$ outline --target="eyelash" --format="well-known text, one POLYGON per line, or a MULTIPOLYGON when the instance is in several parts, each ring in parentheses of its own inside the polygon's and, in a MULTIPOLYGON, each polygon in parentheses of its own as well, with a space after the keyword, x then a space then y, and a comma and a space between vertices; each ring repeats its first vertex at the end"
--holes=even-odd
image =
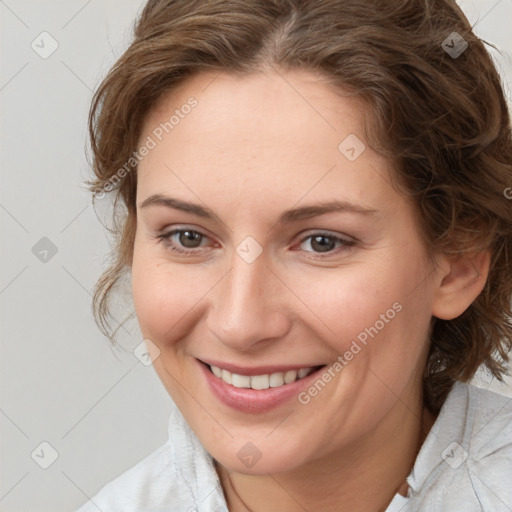
MULTIPOLYGON (((345 250, 356 245, 356 241, 346 239, 324 232, 318 231, 320 232, 313 233, 300 240, 299 246, 303 244, 306 240, 322 236, 330 239, 337 243, 342 243, 338 250, 333 249, 327 253, 317 253, 313 251, 301 251, 303 252, 316 254, 315 259, 321 259, 330 257, 339 252, 339 249, 345 250)), ((208 238, 207 235, 198 230, 186 229, 176 229, 169 232, 156 236, 163 245, 172 252, 187 255, 198 253, 200 248, 186 249, 177 247, 171 244, 170 240, 173 235, 188 232, 200 235, 202 237, 208 238)))

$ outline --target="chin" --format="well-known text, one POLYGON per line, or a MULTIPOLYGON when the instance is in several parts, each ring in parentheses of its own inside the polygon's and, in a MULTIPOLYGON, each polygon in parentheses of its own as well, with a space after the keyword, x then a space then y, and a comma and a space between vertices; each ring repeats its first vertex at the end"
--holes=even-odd
POLYGON ((230 439, 226 448, 215 446, 211 451, 207 445, 206 448, 216 461, 228 470, 247 475, 260 476, 290 472, 308 463, 308 454, 304 451, 302 443, 294 443, 286 446, 284 438, 274 443, 265 442, 265 440, 253 442, 240 440, 235 437, 235 439, 230 439))

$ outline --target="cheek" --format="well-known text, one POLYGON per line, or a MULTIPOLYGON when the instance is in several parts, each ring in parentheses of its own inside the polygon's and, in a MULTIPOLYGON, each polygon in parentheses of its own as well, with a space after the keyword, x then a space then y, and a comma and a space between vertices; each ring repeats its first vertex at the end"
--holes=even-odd
POLYGON ((222 269, 208 268, 193 264, 171 263, 164 252, 150 245, 135 242, 132 269, 132 293, 135 310, 142 336, 151 340, 170 358, 182 347, 181 340, 189 338, 194 331, 201 328, 201 322, 208 313, 208 307, 216 285, 222 277, 223 273, 222 269))
POLYGON ((403 275, 391 280, 386 276, 392 275, 389 269, 385 269, 381 265, 372 267, 367 264, 362 264, 357 267, 340 268, 328 275, 318 277, 297 275, 290 278, 298 297, 302 298, 316 319, 315 323, 324 334, 336 345, 340 352, 348 349, 352 340, 377 322, 381 331, 383 326, 381 316, 383 314, 386 326, 397 317, 397 309, 401 309, 400 305, 409 289, 407 284, 410 280, 403 275))
POLYGON ((182 330, 181 324, 186 324, 185 320, 192 310, 201 292, 198 280, 193 278, 188 268, 172 266, 161 257, 155 254, 155 249, 135 243, 132 267, 132 292, 136 315, 143 335, 158 344, 162 343, 168 336, 176 337, 176 331, 182 330))
POLYGON ((305 302, 315 314, 314 325, 318 327, 317 336, 328 343, 335 358, 339 355, 347 362, 347 371, 355 376, 367 373, 369 368, 385 375, 392 382, 398 378, 397 369, 401 364, 413 371, 424 349, 431 315, 431 294, 424 282, 429 269, 415 250, 408 254, 391 251, 389 255, 381 257, 378 262, 365 263, 355 267, 337 269, 329 278, 316 279, 293 276, 298 296, 305 298, 305 302))

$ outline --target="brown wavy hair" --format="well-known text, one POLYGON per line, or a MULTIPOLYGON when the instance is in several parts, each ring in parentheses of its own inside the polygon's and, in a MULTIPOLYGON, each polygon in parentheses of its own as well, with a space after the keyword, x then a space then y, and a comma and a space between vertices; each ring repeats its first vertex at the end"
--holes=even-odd
POLYGON ((424 375, 424 400, 431 411, 438 411, 455 381, 469 381, 482 363, 501 381, 512 342, 512 205, 509 192, 512 185, 512 144, 510 117, 500 78, 485 45, 494 46, 478 38, 454 0, 149 0, 135 23, 133 42, 114 65, 95 93, 90 110, 89 125, 94 178, 87 183, 96 198, 108 191, 113 201, 115 222, 112 229, 115 245, 110 265, 96 284, 93 303, 95 318, 102 332, 115 342, 116 329, 110 311, 112 295, 131 263, 135 233, 137 166, 131 156, 136 150, 143 120, 160 98, 192 75, 205 71, 223 71, 242 75, 270 69, 303 69, 319 74, 345 94, 350 91, 368 106, 366 137, 371 148, 395 161, 393 185, 413 198, 425 243, 430 252, 461 253, 491 249, 491 268, 483 291, 464 313, 451 321, 433 319, 430 352, 424 375), (459 48, 454 31, 467 42, 467 48, 458 57, 445 50, 459 48))

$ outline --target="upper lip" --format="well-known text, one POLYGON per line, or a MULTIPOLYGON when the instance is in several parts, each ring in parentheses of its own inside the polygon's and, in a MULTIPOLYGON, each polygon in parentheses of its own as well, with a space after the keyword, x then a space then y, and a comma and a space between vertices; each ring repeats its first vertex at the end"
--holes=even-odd
POLYGON ((297 370, 304 368, 313 368, 324 365, 320 364, 308 364, 310 363, 300 364, 272 365, 245 367, 221 361, 200 359, 199 361, 211 366, 215 366, 226 370, 231 373, 247 376, 263 375, 281 372, 285 373, 286 371, 297 370))

